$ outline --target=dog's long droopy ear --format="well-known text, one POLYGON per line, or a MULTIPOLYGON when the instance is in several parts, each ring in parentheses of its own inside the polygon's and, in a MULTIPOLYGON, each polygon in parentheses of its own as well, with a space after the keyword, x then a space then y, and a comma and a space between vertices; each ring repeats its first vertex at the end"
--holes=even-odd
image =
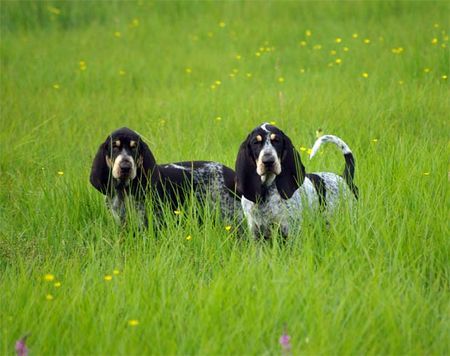
POLYGON ((109 143, 109 136, 108 139, 103 143, 100 146, 93 161, 90 177, 90 182, 96 189, 104 194, 106 194, 108 190, 108 184, 110 177, 110 169, 107 164, 107 159, 109 159, 107 152, 108 152, 107 147, 109 143))
POLYGON ((253 202, 256 202, 257 198, 261 195, 261 180, 260 176, 256 173, 256 163, 251 155, 249 137, 241 144, 235 165, 236 175, 236 183, 238 192, 244 196, 244 197, 253 202))
POLYGON ((138 164, 142 170, 144 174, 147 179, 151 177, 151 182, 154 183, 159 179, 159 172, 157 164, 155 159, 152 153, 147 144, 141 139, 139 141, 139 153, 138 164))
POLYGON ((305 168, 301 161, 300 155, 293 145, 290 139, 285 135, 283 135, 284 145, 281 162, 281 173, 277 177, 275 181, 279 193, 283 199, 287 199, 291 198, 295 191, 302 185, 305 178, 305 168))

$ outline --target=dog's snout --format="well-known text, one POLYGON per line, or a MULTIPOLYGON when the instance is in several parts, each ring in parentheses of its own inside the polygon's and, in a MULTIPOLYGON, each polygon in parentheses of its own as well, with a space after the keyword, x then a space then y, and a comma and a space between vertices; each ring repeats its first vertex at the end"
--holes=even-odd
POLYGON ((120 168, 122 172, 129 172, 131 170, 132 166, 132 165, 131 161, 126 160, 122 160, 119 165, 120 168))
POLYGON ((264 165, 268 166, 272 166, 275 162, 275 157, 271 154, 264 154, 262 157, 262 161, 264 165))

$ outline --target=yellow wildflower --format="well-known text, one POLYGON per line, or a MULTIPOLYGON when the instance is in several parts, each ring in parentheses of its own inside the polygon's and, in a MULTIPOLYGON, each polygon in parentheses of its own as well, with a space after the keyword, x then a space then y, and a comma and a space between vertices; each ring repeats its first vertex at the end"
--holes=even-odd
POLYGON ((363 78, 368 78, 369 76, 370 75, 366 72, 364 72, 361 74, 363 78))
POLYGON ((138 27, 139 25, 139 20, 136 18, 134 18, 131 22, 130 26, 133 27, 138 27))
POLYGON ((318 50, 322 49, 322 45, 318 44, 314 45, 313 48, 314 50, 318 50))
POLYGON ((300 43, 300 46, 304 46, 303 47, 307 45, 307 42, 305 41, 300 41, 299 45, 300 43))
POLYGON ((236 54, 235 57, 236 60, 241 60, 242 56, 240 54, 236 54))
POLYGON ((228 226, 225 226, 225 230, 228 231, 230 231, 232 227, 230 225, 226 225, 228 226))
POLYGON ((428 73, 432 70, 431 69, 427 67, 428 68, 424 68, 424 72, 426 73, 428 73))
POLYGON ((193 236, 189 235, 186 237, 186 241, 187 239, 188 241, 192 239, 192 237, 193 236))
POLYGON ((252 77, 252 73, 248 72, 247 74, 246 72, 246 76, 249 78, 250 78, 252 77))
POLYGON ((404 81, 403 80, 399 80, 398 83, 399 85, 403 85, 404 83, 404 81))
POLYGON ((440 77, 444 80, 447 80, 448 78, 448 76, 447 75, 443 75, 440 77))
POLYGON ((271 121, 268 123, 274 126, 276 125, 276 122, 275 121, 271 121))
POLYGON ((438 38, 433 38, 431 42, 434 46, 435 45, 438 43, 438 38))
POLYGON ((305 33, 306 36, 309 37, 313 34, 312 33, 311 30, 306 30, 305 33))
POLYGON ((113 272, 114 275, 119 275, 120 273, 120 271, 118 269, 114 269, 113 272))
POLYGON ((210 86, 211 90, 215 90, 216 89, 216 85, 214 84, 213 84, 210 86))
POLYGON ((87 65, 85 61, 84 60, 80 60, 79 65, 81 71, 85 71, 87 69, 87 65))
POLYGON ((261 54, 260 52, 256 52, 255 54, 258 58, 259 56, 260 58, 261 54))
POLYGON ((306 152, 307 148, 306 150, 306 147, 302 147, 304 146, 300 147, 300 151, 305 152, 306 152))
POLYGON ((55 282, 54 285, 55 288, 57 288, 61 287, 61 282, 55 282))
POLYGON ((358 33, 353 33, 352 36, 353 39, 359 38, 357 37, 359 36, 358 33))
POLYGON ((219 27, 224 28, 226 25, 224 21, 222 21, 219 23, 219 27))
POLYGON ((105 275, 104 278, 104 280, 108 282, 112 280, 112 276, 110 275, 105 275))
POLYGON ((55 7, 51 6, 47 6, 48 11, 53 14, 55 15, 59 15, 61 12, 61 10, 55 7))
POLYGON ((305 73, 305 69, 304 68, 300 68, 300 73, 303 74, 305 73))
POLYGON ((397 47, 399 48, 392 48, 392 53, 396 54, 400 54, 405 50, 401 47, 397 47))
POLYGON ((220 84, 221 86, 221 81, 219 80, 217 80, 216 79, 215 84, 219 86, 220 84))
POLYGON ((50 282, 54 280, 55 278, 56 277, 52 274, 45 274, 44 276, 44 280, 50 282))
POLYGON ((129 320, 128 323, 129 326, 134 326, 132 327, 137 326, 139 325, 139 320, 135 319, 131 319, 133 320, 129 320))
POLYGON ((379 139, 376 138, 372 139, 373 144, 374 143, 377 143, 379 141, 377 140, 379 139))
POLYGON ((336 55, 337 53, 337 51, 335 50, 331 50, 330 53, 332 55, 336 55))
POLYGON ((47 294, 45 298, 46 298, 47 301, 50 301, 54 299, 53 295, 49 294, 47 294))
POLYGON ((284 77, 279 77, 278 80, 279 83, 283 83, 285 81, 284 77))
POLYGON ((306 152, 309 156, 312 152, 312 148, 308 148, 306 152))
POLYGON ((217 118, 216 116, 216 121, 221 121, 222 119, 222 117, 218 116, 217 118))
POLYGON ((53 83, 53 88, 57 90, 60 89, 60 85, 56 83, 54 85, 53 83))
POLYGON ((363 41, 363 43, 368 44, 370 44, 371 40, 367 38, 366 37, 363 41))
POLYGON ((126 73, 126 71, 122 69, 119 70, 119 75, 122 76, 124 76, 126 73))
POLYGON ((61 176, 65 175, 64 174, 64 172, 62 171, 58 171, 57 174, 61 176))
POLYGON ((191 74, 192 73, 192 69, 188 67, 186 69, 185 67, 185 71, 187 74, 191 74))
POLYGON ((429 176, 430 174, 430 172, 424 172, 423 175, 425 176, 429 176))
POLYGON ((182 211, 178 210, 174 210, 175 215, 179 215, 182 214, 182 211))
POLYGON ((116 38, 120 38, 121 36, 121 32, 117 31, 115 33, 114 31, 114 35, 116 38))
POLYGON ((342 63, 342 59, 338 58, 335 60, 336 65, 337 64, 341 64, 342 63))
POLYGON ((349 50, 349 48, 347 47, 343 47, 343 51, 346 52, 350 51, 349 50))
POLYGON ((316 130, 316 138, 318 138, 322 136, 323 134, 323 130, 320 128, 316 130))
POLYGON ((335 39, 336 44, 337 43, 341 43, 342 42, 342 38, 339 38, 339 37, 335 39))

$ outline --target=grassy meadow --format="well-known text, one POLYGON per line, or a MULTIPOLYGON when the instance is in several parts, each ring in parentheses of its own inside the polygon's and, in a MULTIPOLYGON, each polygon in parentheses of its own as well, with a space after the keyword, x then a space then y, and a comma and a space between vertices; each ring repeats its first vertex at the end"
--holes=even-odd
POLYGON ((450 353, 449 242, 449 26, 449 2, 145 2, 47 2, 0 1, 0 291, 0 354, 13 355, 15 342, 26 334, 31 355, 133 354, 270 355, 283 353, 279 340, 284 330, 291 338, 292 354, 355 355, 445 355, 450 353), (355 211, 342 210, 334 216, 327 231, 318 215, 308 214, 301 236, 292 236, 287 244, 256 242, 226 226, 211 212, 199 212, 194 203, 184 206, 181 215, 166 211, 167 225, 158 230, 118 229, 101 196, 88 182, 91 163, 99 144, 117 127, 127 126, 142 134, 159 163, 192 159, 215 160, 233 168, 239 145, 256 125, 274 121, 294 142, 308 171, 343 171, 344 159, 336 147, 326 146, 311 162, 307 154, 319 130, 340 136, 351 146, 356 158, 356 181, 361 194, 355 211), (197 214, 205 214, 199 225, 197 214))

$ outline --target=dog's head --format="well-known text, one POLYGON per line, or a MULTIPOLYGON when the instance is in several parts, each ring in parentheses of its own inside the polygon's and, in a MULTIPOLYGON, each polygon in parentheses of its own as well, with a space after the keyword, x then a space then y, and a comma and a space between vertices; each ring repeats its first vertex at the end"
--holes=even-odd
POLYGON ((270 186, 274 181, 281 196, 285 199, 289 199, 303 182, 305 175, 305 170, 300 158, 299 154, 295 149, 290 140, 281 130, 274 126, 265 123, 252 131, 241 145, 236 162, 237 189, 248 199, 255 202, 261 194, 261 188, 263 185, 270 186))
POLYGON ((139 183, 146 183, 147 177, 151 175, 156 166, 155 160, 149 148, 137 133, 125 127, 112 132, 100 146, 94 160, 92 167, 90 180, 93 186, 101 192, 106 193, 111 183, 116 186, 120 184, 125 186, 137 178, 143 181, 139 183))

